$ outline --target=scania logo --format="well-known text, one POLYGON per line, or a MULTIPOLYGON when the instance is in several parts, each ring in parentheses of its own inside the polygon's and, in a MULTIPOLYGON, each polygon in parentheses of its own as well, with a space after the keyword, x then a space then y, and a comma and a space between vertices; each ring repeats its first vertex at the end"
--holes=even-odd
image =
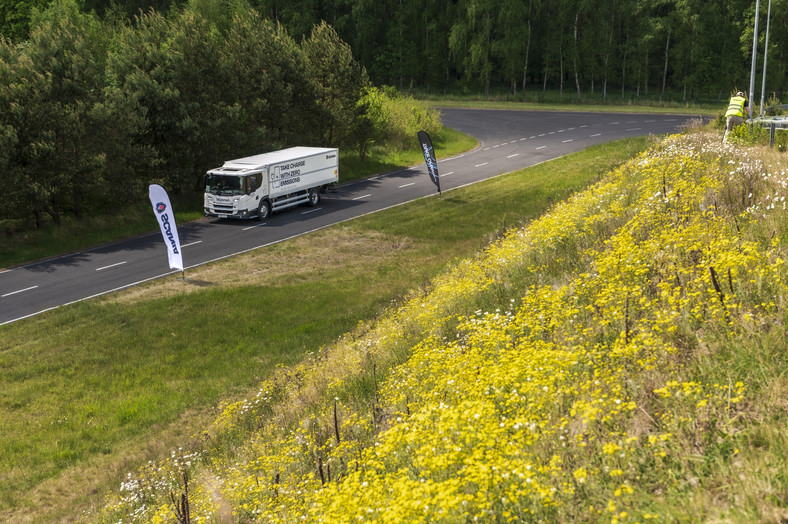
POLYGON ((156 210, 159 214, 163 213, 166 209, 166 204, 162 203, 164 202, 160 202, 156 204, 156 210))

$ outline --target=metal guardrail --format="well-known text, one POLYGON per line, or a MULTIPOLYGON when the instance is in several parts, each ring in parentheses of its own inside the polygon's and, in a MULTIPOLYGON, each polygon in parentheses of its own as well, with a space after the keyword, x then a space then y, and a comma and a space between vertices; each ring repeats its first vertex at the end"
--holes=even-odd
POLYGON ((788 116, 776 116, 772 117, 758 117, 747 122, 752 124, 770 128, 773 127, 777 129, 788 129, 788 116))
POLYGON ((770 129, 770 147, 774 148, 776 129, 788 129, 788 116, 773 116, 771 117, 759 117, 747 120, 747 123, 751 125, 758 125, 770 129))

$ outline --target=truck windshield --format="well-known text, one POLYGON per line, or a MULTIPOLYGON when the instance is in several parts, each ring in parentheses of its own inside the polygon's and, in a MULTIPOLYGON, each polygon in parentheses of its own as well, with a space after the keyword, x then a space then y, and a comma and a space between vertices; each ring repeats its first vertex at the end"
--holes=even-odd
POLYGON ((205 178, 205 189, 206 193, 210 193, 218 195, 240 195, 244 194, 243 187, 243 177, 226 175, 207 174, 205 178))

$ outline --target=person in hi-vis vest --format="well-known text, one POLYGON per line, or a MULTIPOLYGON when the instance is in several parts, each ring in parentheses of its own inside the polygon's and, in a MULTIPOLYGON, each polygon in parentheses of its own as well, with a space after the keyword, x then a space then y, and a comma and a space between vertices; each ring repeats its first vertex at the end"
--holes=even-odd
POLYGON ((739 91, 735 96, 731 97, 728 108, 725 114, 726 120, 726 127, 723 141, 727 141, 729 132, 735 127, 742 124, 744 122, 745 110, 748 106, 748 102, 744 96, 743 92, 739 91))

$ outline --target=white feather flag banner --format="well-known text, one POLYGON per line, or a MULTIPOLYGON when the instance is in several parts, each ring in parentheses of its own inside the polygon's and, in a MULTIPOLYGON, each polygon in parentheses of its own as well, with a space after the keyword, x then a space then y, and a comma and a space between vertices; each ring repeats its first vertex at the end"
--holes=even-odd
POLYGON ((170 269, 184 270, 182 258, 180 242, 177 230, 174 216, 168 195, 164 188, 156 184, 149 185, 149 197, 156 217, 159 223, 162 235, 167 248, 169 264, 170 269))

